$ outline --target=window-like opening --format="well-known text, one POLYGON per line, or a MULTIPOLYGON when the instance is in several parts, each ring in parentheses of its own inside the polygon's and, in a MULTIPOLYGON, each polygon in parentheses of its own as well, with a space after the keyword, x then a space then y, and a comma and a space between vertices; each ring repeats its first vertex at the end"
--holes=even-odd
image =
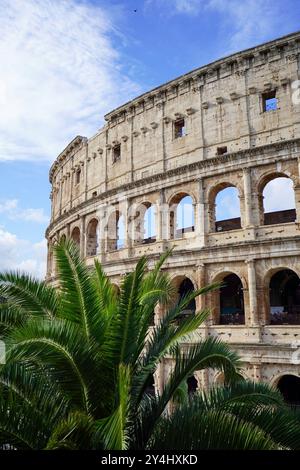
POLYGON ((125 244, 125 220, 123 215, 120 215, 117 225, 117 249, 119 249, 124 248, 125 244))
POLYGON ((152 243, 156 241, 156 215, 155 206, 148 202, 143 202, 138 208, 135 214, 134 219, 134 235, 135 243, 141 243, 145 244, 152 243))
POLYGON ((125 225, 124 216, 117 210, 111 214, 108 220, 107 231, 107 243, 108 251, 112 251, 123 248, 125 245, 125 225))
POLYGON ((86 252, 87 256, 94 256, 97 254, 98 244, 98 223, 97 219, 92 219, 89 223, 87 229, 87 242, 86 252))
MULTIPOLYGON (((185 277, 180 284, 178 290, 178 303, 184 298, 192 292, 194 291, 194 286, 192 282, 189 278, 185 277)), ((192 299, 182 312, 180 316, 176 318, 180 319, 178 320, 187 316, 195 314, 196 310, 196 304, 195 299, 192 299)))
POLYGON ((121 146, 120 144, 113 146, 113 163, 115 163, 121 159, 121 146))
POLYGON ((217 153, 218 157, 220 155, 226 154, 227 152, 227 146, 222 146, 224 147, 217 147, 217 153))
POLYGON ((277 109, 278 105, 278 101, 276 97, 276 91, 274 90, 266 93, 263 93, 262 97, 263 103, 263 111, 266 112, 272 111, 277 109))
POLYGON ((156 241, 156 226, 155 207, 152 205, 146 209, 144 216, 144 226, 143 243, 147 244, 148 243, 152 243, 156 241))
POLYGON ((76 176, 76 184, 79 184, 80 182, 81 172, 80 168, 78 171, 77 169, 76 176))
POLYGON ((233 187, 227 187, 220 191, 219 191, 215 199, 215 231, 219 232, 222 231, 228 231, 242 228, 241 227, 240 208, 239 196, 237 188, 233 187))
POLYGON ((184 118, 183 118, 176 120, 174 123, 174 138, 180 138, 184 136, 185 136, 185 122, 184 118))
POLYGON ((232 273, 223 278, 223 283, 222 281, 223 286, 220 290, 220 324, 245 324, 244 306, 243 289, 242 283, 240 279, 237 275, 232 273))
POLYGON ((97 195, 97 191, 95 191, 92 193, 92 197, 96 197, 97 195))
POLYGON ((79 247, 80 245, 80 229, 77 227, 75 227, 72 232, 71 234, 71 238, 79 247))
POLYGON ((155 385, 154 376, 151 374, 148 378, 145 391, 146 394, 151 396, 155 396, 155 385))
POLYGON ((179 194, 172 199, 170 210, 170 238, 181 238, 186 233, 190 232, 194 232, 194 207, 192 197, 186 194, 179 194))
POLYGON ((197 392, 198 384, 198 383, 195 377, 193 376, 192 376, 187 379, 188 394, 190 397, 196 393, 197 392))
POLYGON ((287 269, 276 272, 272 277, 270 281, 270 324, 300 324, 300 280, 298 276, 294 271, 287 269))
POLYGON ((263 211, 263 217, 261 221, 265 225, 280 224, 284 223, 295 222, 296 218, 295 199, 293 185, 293 181, 286 177, 277 177, 268 182, 264 188, 262 195, 263 205, 263 209, 261 206, 261 211, 263 211))
POLYGON ((300 378, 293 375, 283 375, 278 382, 277 387, 283 396, 285 402, 293 407, 295 406, 300 407, 300 378))

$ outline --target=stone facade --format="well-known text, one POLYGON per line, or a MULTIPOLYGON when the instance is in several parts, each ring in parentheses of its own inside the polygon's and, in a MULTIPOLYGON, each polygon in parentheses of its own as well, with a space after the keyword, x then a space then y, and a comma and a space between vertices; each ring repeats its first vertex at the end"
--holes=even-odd
MULTIPOLYGON (((221 324, 220 300, 218 292, 197 299, 197 308, 211 307, 211 319, 198 331, 201 337, 218 336, 232 345, 240 354, 245 364, 244 374, 254 380, 262 380, 275 384, 283 374, 300 375, 297 352, 300 335, 300 324, 271 324, 270 279, 281 270, 291 270, 300 277, 300 106, 296 87, 300 72, 300 33, 295 33, 204 66, 146 93, 106 115, 104 127, 92 138, 77 136, 57 158, 50 171, 52 209, 51 222, 46 234, 50 246, 63 236, 72 237, 76 240, 88 265, 97 257, 115 284, 119 285, 123 275, 132 269, 141 255, 151 256, 151 264, 166 249, 174 245, 174 253, 167 261, 166 267, 177 286, 187 277, 196 289, 233 273, 239 277, 242 287, 244 321, 221 324), (266 183, 277 177, 287 177, 293 181, 296 209, 280 214, 264 215, 262 194, 266 183), (219 230, 215 218, 215 199, 220 190, 233 186, 238 189, 241 219, 228 221, 219 230), (193 202, 194 224, 189 230, 176 230, 176 209, 182 198, 189 195, 193 202), (152 240, 143 240, 143 219, 145 211, 151 206, 155 208, 156 233, 152 240), (122 214, 125 227, 125 239, 122 245, 117 244, 117 226, 122 214), (276 97, 276 109, 266 111, 266 100, 276 97)), ((198 383, 204 385, 220 381, 220 377, 212 372, 197 374, 198 383)), ((159 388, 173 365, 166 360, 154 379, 159 388)), ((47 280, 55 283, 54 263, 49 249, 47 280)), ((163 313, 157 308, 156 319, 163 313)))

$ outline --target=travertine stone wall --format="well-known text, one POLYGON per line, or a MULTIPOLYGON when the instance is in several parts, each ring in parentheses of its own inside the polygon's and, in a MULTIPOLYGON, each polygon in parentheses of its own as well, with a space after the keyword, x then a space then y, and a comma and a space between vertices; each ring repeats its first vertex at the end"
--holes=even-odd
MULTIPOLYGON (((92 138, 77 136, 57 158, 50 170, 52 217, 47 232, 49 247, 63 235, 70 237, 74 229, 80 230, 80 250, 89 265, 97 256, 115 283, 119 284, 123 274, 129 271, 143 253, 151 256, 153 261, 167 248, 174 245, 174 253, 165 266, 174 279, 188 277, 198 287, 223 278, 226 273, 236 273, 242 281, 245 306, 245 325, 218 325, 219 305, 215 294, 197 300, 197 308, 208 306, 212 309, 211 319, 200 330, 201 336, 219 336, 239 351, 245 363, 245 375, 253 379, 275 383, 284 374, 290 373, 300 376, 300 368, 293 354, 300 338, 300 325, 270 325, 269 284, 271 275, 280 269, 288 268, 300 275, 300 105, 295 97, 300 61, 300 32, 222 59, 187 74, 146 93, 106 115, 104 127, 92 138), (264 225, 263 200, 262 193, 266 184, 276 176, 285 176, 293 180, 297 221, 264 225), (215 232, 215 199, 219 191, 228 186, 235 186, 239 192, 241 228, 228 231, 215 232), (194 215, 194 231, 183 233, 180 237, 172 236, 171 207, 182 193, 192 196, 194 215), (145 202, 156 207, 156 242, 142 245, 133 234, 139 224, 136 214, 145 202), (108 213, 115 210, 124 216, 126 237, 124 247, 114 250, 109 242, 108 213), (275 111, 263 112, 263 93, 275 90, 279 105, 275 111), (94 218, 97 222, 98 248, 90 257, 93 241, 88 234, 89 224, 94 218), (174 139, 174 124, 178 118, 185 118, 185 136, 174 139), (116 145, 121 145, 121 158, 113 163, 113 152, 116 145), (218 148, 227 146, 226 154, 218 155, 218 148)), ((206 385, 222 380, 212 371, 206 375, 201 372, 197 376, 199 384, 206 385)), ((157 387, 161 386, 172 367, 167 360, 155 377, 157 387)), ((47 280, 55 282, 54 263, 49 249, 47 280)))

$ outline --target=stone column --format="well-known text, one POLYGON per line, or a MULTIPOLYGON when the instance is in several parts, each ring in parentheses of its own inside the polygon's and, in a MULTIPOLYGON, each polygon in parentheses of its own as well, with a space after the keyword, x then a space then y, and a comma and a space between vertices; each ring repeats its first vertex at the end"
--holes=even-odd
POLYGON ((209 373, 207 369, 202 369, 204 370, 195 371, 194 375, 198 383, 198 387, 196 387, 200 390, 204 390, 207 391, 209 388, 209 373))
POLYGON ((70 186, 71 184, 70 191, 70 208, 74 207, 73 206, 73 197, 74 179, 74 175, 75 171, 74 166, 74 156, 72 156, 71 161, 70 179, 70 186))
POLYGON ((203 184, 203 180, 199 178, 198 183, 198 202, 196 203, 195 212, 195 230, 197 238, 199 241, 199 247, 204 247, 205 245, 207 230, 207 225, 205 222, 205 206, 204 199, 203 184))
POLYGON ((166 204, 165 199, 165 191, 166 190, 162 189, 160 191, 159 200, 157 204, 157 239, 158 241, 162 241, 167 239, 168 213, 166 204))
POLYGON ((300 157, 298 157, 298 167, 299 179, 299 183, 294 185, 295 207, 296 209, 296 223, 300 223, 300 157))
POLYGON ((82 258, 86 257, 85 256, 86 238, 86 232, 85 221, 86 217, 85 215, 81 217, 80 238, 80 253, 82 258))
POLYGON ((62 200, 63 184, 63 173, 61 168, 61 174, 59 182, 59 215, 61 215, 62 211, 62 200))
POLYGON ((125 228, 124 226, 125 234, 125 246, 128 250, 128 256, 131 256, 133 242, 132 238, 133 234, 131 211, 131 198, 129 198, 124 201, 124 222, 125 228))
POLYGON ((262 367, 261 363, 254 363, 252 364, 252 368, 253 372, 252 373, 253 377, 252 377, 254 382, 261 382, 262 380, 262 367))
MULTIPOLYGON (((202 288, 205 287, 206 283, 206 268, 204 263, 200 263, 196 265, 197 269, 197 282, 198 288, 202 288)), ((201 311, 205 309, 207 305, 207 294, 199 295, 196 299, 196 311, 201 311)), ((204 323, 200 326, 201 332, 201 337, 204 339, 208 337, 209 327, 211 323, 211 318, 207 318, 204 323)))
MULTIPOLYGON (((248 326, 258 326, 257 303, 257 293, 256 280, 255 261, 254 259, 250 259, 245 261, 247 265, 248 269, 248 281, 249 303, 249 310, 247 319, 246 324, 248 323, 248 326)), ((245 314, 246 316, 246 311, 245 314)))
MULTIPOLYGON (((252 213, 252 200, 251 179, 251 172, 250 168, 244 168, 243 171, 244 194, 244 209, 243 226, 245 227, 249 227, 253 226, 252 213)), ((242 211, 242 206, 241 209, 242 211)))

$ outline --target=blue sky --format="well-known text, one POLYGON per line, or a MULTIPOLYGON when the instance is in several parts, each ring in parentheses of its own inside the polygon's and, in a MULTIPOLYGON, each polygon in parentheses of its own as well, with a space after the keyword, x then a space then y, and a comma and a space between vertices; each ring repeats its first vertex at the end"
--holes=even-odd
POLYGON ((25 269, 40 277, 44 275, 46 246, 43 238, 50 214, 48 172, 52 161, 76 134, 91 136, 102 126, 104 114, 120 104, 153 87, 222 56, 289 33, 299 29, 300 5, 299 0, 206 0, 112 0, 108 1, 48 0, 0 0, 0 29, 1 33, 0 52, 1 69, 0 76, 0 238, 0 269, 25 269))

